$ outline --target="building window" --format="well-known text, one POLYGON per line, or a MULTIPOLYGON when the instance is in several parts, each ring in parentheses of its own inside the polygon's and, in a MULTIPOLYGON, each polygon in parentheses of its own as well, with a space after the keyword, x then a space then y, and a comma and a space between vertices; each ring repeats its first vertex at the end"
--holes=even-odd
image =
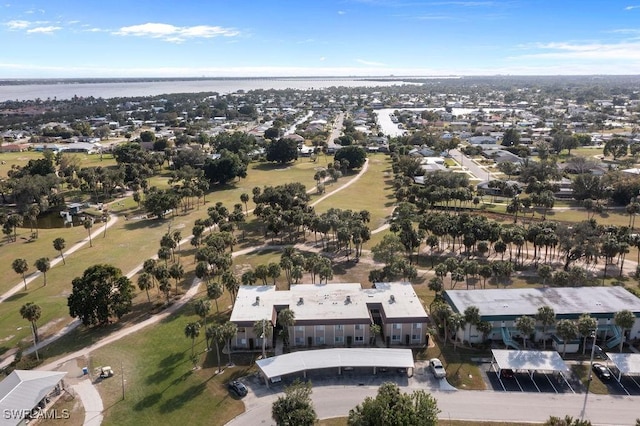
POLYGON ((295 327, 296 331, 303 332, 304 330, 304 326, 297 326, 295 327))
POLYGON ((241 340, 240 338, 240 345, 242 346, 246 346, 247 342, 246 339, 242 338, 241 340))
POLYGON ((316 336, 315 341, 316 345, 320 345, 324 344, 324 337, 322 336, 316 336))
POLYGON ((400 330, 401 328, 401 324, 393 324, 393 329, 396 330, 400 330))
POLYGON ((335 330, 338 331, 343 331, 343 325, 335 325, 335 330))
POLYGON ((398 335, 392 335, 392 341, 400 341, 400 337, 402 336, 398 335))
POLYGON ((296 337, 295 340, 295 345, 300 345, 304 344, 304 339, 301 337, 296 337))
POLYGON ((342 344, 344 341, 344 337, 342 336, 335 336, 335 343, 338 344, 342 344))
POLYGON ((414 341, 419 341, 420 339, 420 335, 414 334, 413 334, 411 338, 414 341))
POLYGON ((315 327, 316 331, 324 331, 324 325, 316 325, 315 327))
POLYGON ((355 324, 355 330, 362 330, 362 325, 360 324, 355 324))
POLYGON ((354 336, 354 341, 357 342, 363 342, 364 340, 364 336, 354 336))
POLYGON ((422 323, 415 323, 414 326, 415 329, 422 329, 422 323))
POLYGON ((245 331, 246 331, 244 327, 238 327, 237 329, 237 333, 245 333, 245 331))

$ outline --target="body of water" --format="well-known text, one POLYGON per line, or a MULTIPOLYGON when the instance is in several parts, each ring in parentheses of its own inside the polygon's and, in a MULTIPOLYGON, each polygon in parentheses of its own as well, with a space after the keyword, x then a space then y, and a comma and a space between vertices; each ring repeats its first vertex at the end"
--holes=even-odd
POLYGON ((70 99, 75 96, 83 97, 107 98, 153 96, 175 93, 193 93, 206 92, 231 93, 240 90, 246 91, 264 89, 262 90, 274 89, 278 90, 291 89, 304 90, 334 87, 384 87, 405 84, 401 81, 376 81, 359 78, 330 78, 287 78, 213 79, 209 80, 203 79, 192 80, 115 82, 64 82, 36 84, 24 84, 4 85, 0 86, 0 102, 11 100, 21 101, 39 99, 70 99))

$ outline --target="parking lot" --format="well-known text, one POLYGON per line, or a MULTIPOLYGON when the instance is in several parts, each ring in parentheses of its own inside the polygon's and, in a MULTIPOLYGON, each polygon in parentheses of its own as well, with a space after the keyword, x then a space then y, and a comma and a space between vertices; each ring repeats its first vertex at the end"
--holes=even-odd
POLYGON ((621 395, 640 396, 640 377, 625 376, 623 375, 619 383, 615 378, 603 382, 608 389, 609 395, 621 395))
POLYGON ((580 383, 575 383, 568 377, 566 382, 563 377, 556 373, 545 373, 535 372, 531 378, 527 372, 514 372, 513 377, 501 377, 487 365, 482 371, 485 375, 487 383, 489 388, 496 391, 525 392, 565 393, 579 392, 580 383))

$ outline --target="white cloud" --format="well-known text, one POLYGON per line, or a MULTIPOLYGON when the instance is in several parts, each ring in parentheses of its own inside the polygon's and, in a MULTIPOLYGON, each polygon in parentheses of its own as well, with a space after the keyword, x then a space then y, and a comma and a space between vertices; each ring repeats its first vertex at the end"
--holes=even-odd
POLYGON ((341 10, 340 9, 337 13, 339 14, 337 15, 344 15, 348 12, 341 10))
POLYGON ((521 58, 546 58, 569 59, 608 60, 621 59, 640 59, 640 41, 626 41, 618 43, 581 43, 563 42, 541 43, 533 45, 539 52, 517 56, 521 58))
POLYGON ((113 33, 117 35, 156 38, 171 42, 182 42, 188 39, 199 38, 212 38, 220 36, 227 37, 231 37, 239 35, 239 31, 233 29, 214 26, 201 25, 189 27, 178 27, 170 24, 156 23, 145 23, 145 24, 123 27, 113 33))
POLYGON ((625 10, 631 10, 640 8, 640 5, 630 5, 632 6, 628 6, 623 9, 625 10))
POLYGON ((364 60, 360 59, 356 59, 356 62, 368 66, 381 67, 385 67, 386 65, 386 64, 378 62, 364 60))
POLYGON ((27 28, 32 24, 28 21, 22 20, 13 20, 5 23, 5 27, 6 26, 11 30, 18 30, 27 28))
POLYGON ((62 27, 56 26, 48 26, 44 27, 38 27, 27 30, 27 33, 35 33, 50 34, 54 32, 62 29, 62 27))
POLYGON ((319 60, 321 61, 325 61, 326 58, 324 57, 320 57, 319 60))

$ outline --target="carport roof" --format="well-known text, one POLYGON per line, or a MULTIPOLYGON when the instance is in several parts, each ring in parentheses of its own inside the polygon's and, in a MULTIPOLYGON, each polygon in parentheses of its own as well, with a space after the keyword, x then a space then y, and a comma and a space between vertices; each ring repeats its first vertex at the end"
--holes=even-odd
POLYGON ((266 377, 271 378, 308 370, 337 367, 377 367, 410 368, 415 367, 411 349, 363 348, 335 348, 318 350, 300 351, 259 360, 256 363, 266 377))
POLYGON ((611 353, 607 352, 606 354, 609 359, 615 364, 617 368, 622 374, 633 375, 640 375, 640 354, 630 353, 611 353))
POLYGON ((568 373, 569 369, 558 353, 554 351, 512 350, 503 350, 493 349, 492 352, 499 369, 553 371, 568 373))

